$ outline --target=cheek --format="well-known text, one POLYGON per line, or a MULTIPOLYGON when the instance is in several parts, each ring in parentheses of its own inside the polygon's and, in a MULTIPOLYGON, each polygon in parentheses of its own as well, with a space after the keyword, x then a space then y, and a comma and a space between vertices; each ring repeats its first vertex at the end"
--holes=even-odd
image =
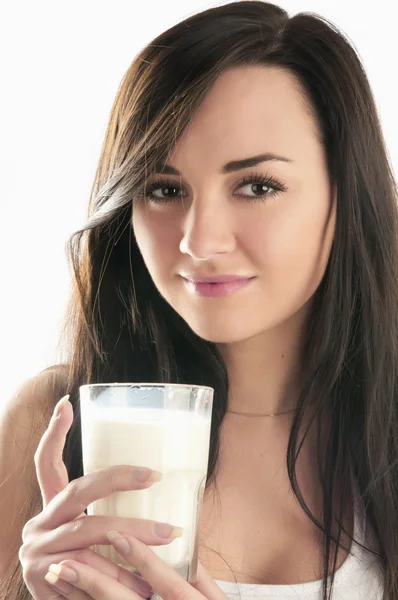
POLYGON ((268 293, 274 290, 275 294, 284 293, 292 298, 296 293, 301 296, 311 295, 319 285, 325 271, 334 235, 335 214, 330 215, 328 198, 314 199, 295 196, 294 203, 289 202, 284 205, 279 205, 277 210, 265 211, 262 217, 251 223, 245 223, 246 248, 257 268, 265 276, 263 281, 268 293))
POLYGON ((137 244, 147 267, 154 279, 161 278, 167 268, 176 263, 176 253, 179 247, 178 242, 178 236, 175 227, 169 227, 163 218, 146 213, 144 206, 138 210, 133 210, 132 225, 137 244))

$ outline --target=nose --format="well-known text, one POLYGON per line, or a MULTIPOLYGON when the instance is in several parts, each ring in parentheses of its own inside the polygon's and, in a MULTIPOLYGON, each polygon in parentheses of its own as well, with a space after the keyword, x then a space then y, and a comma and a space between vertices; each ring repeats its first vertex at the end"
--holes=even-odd
POLYGON ((205 261, 211 259, 216 255, 233 252, 236 244, 232 218, 227 207, 215 202, 193 202, 186 214, 183 225, 183 236, 181 240, 179 248, 182 253, 190 255, 193 259, 205 261))

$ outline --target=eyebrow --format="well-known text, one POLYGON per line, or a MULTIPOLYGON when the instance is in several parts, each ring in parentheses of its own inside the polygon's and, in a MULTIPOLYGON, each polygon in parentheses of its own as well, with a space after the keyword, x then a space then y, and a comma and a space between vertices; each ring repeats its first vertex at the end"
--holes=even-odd
MULTIPOLYGON (((266 153, 243 159, 231 161, 227 163, 219 170, 219 174, 226 174, 237 171, 244 168, 253 167, 265 161, 280 161, 288 163, 294 163, 294 160, 272 153, 266 153)), ((174 175, 181 175, 180 171, 168 164, 159 163, 156 167, 156 172, 174 175)))

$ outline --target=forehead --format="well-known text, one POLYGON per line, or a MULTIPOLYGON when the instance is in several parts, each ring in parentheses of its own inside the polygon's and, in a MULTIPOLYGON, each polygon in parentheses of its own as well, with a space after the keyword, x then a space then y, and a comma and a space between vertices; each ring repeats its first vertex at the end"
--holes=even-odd
POLYGON ((300 83, 290 71, 276 67, 249 66, 231 69, 220 75, 202 102, 189 125, 168 157, 168 162, 183 164, 191 156, 190 164, 194 158, 204 164, 218 162, 225 158, 250 156, 267 151, 278 153, 296 158, 305 150, 319 151, 318 133, 309 103, 300 83))

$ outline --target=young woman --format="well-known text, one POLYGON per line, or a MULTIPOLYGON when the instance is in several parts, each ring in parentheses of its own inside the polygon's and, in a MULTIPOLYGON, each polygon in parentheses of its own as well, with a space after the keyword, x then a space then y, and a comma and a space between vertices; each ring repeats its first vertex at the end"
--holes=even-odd
POLYGON ((13 467, 2 457, 3 589, 6 599, 136 600, 155 591, 166 600, 220 600, 239 592, 243 598, 314 600, 398 600, 398 310, 397 193, 372 93, 359 57, 340 31, 320 16, 304 13, 290 17, 282 8, 259 0, 229 3, 194 15, 163 33, 141 51, 127 72, 115 99, 91 195, 88 222, 68 243, 76 283, 65 326, 71 350, 66 361, 25 382, 9 405, 2 432, 2 447, 13 453, 13 467), (84 383, 117 381, 210 384, 215 390, 208 478, 200 521, 199 582, 189 585, 157 559, 147 545, 171 542, 150 532, 148 523, 128 524, 125 520, 101 521, 82 512, 94 494, 141 487, 123 467, 83 478, 77 389, 84 383), (114 567, 89 549, 93 543, 109 543, 108 529, 120 530, 130 544, 129 561, 143 572, 144 580, 114 567), (53 408, 63 394, 69 394, 49 423, 53 408))

